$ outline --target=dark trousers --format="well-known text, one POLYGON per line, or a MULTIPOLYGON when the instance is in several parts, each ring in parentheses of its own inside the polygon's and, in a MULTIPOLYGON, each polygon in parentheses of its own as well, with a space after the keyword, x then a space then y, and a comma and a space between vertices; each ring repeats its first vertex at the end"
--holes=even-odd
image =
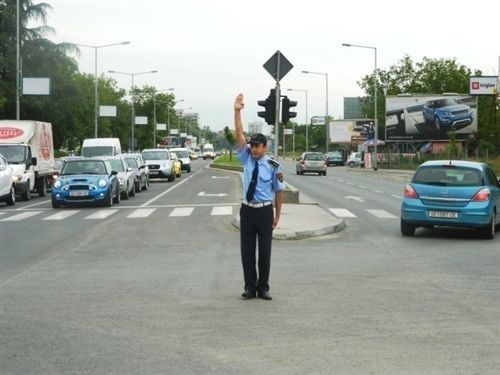
POLYGON ((272 226, 274 214, 272 205, 265 206, 260 208, 253 208, 246 205, 242 204, 240 211, 240 230, 241 254, 245 285, 245 289, 251 291, 269 291, 269 280, 271 255, 272 233, 273 231, 272 226), (258 239, 258 276, 256 270, 256 249, 258 239))

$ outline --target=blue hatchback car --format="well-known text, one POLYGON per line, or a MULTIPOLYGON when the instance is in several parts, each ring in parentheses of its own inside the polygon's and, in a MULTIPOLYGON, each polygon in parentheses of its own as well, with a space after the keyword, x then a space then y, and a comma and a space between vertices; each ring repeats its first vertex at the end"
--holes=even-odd
POLYGON ((82 159, 67 160, 57 180, 53 183, 52 192, 52 208, 58 208, 62 205, 73 204, 85 205, 97 203, 109 207, 114 203, 120 203, 120 190, 117 175, 117 171, 112 170, 110 163, 106 160, 92 158, 82 159))
POLYGON ((411 182, 405 186, 404 196, 401 207, 401 233, 405 236, 413 236, 417 227, 431 228, 434 226, 471 227, 479 229, 483 237, 490 239, 494 238, 496 228, 500 223, 500 182, 491 167, 484 163, 449 160, 428 161, 419 166, 414 175, 411 182))

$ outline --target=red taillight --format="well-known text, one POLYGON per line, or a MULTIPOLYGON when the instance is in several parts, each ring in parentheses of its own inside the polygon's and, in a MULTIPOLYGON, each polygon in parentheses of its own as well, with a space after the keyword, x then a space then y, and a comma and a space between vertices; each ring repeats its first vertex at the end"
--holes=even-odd
POLYGON ((472 199, 472 201, 477 202, 481 202, 488 201, 490 198, 490 190, 487 188, 483 188, 477 193, 475 195, 472 199))
POLYGON ((406 186, 405 184, 404 195, 405 198, 418 199, 418 195, 415 190, 411 185, 407 184, 406 186))

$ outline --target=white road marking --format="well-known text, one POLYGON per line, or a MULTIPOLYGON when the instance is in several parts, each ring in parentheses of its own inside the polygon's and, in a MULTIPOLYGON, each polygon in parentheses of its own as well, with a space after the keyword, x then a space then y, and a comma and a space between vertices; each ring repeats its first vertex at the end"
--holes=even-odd
POLYGON ((347 182, 347 184, 352 186, 353 185, 355 184, 353 183, 347 182))
POLYGON ((111 209, 107 210, 100 210, 84 218, 87 219, 104 219, 118 212, 120 210, 114 209, 111 209))
POLYGON ((75 214, 81 211, 79 210, 63 210, 65 211, 61 211, 42 219, 43 220, 63 220, 75 214))
POLYGON ((357 216, 353 214, 353 213, 346 209, 340 208, 330 208, 329 210, 337 217, 349 217, 353 218, 357 216))
POLYGON ((363 185, 358 185, 358 187, 363 189, 367 189, 369 188, 363 185))
POLYGON ((0 215, 5 215, 7 213, 5 212, 0 212, 0 215))
POLYGON ((371 191, 381 194, 385 193, 384 192, 379 190, 374 189, 371 191))
POLYGON ((360 197, 354 196, 347 196, 344 198, 349 199, 355 200, 362 203, 366 203, 366 201, 360 197))
POLYGON ((207 197, 223 197, 229 195, 225 193, 210 193, 200 192, 199 191, 198 196, 207 197))
POLYGON ((397 199, 403 199, 403 197, 398 195, 390 195, 393 197, 397 199))
POLYGON ((388 212, 384 210, 376 209, 367 209, 368 212, 374 216, 378 218, 385 219, 397 219, 397 217, 388 212))
POLYGON ((1 220, 2 222, 5 221, 18 221, 23 220, 30 217, 37 215, 45 211, 30 211, 28 212, 23 212, 6 218, 1 220))
POLYGON ((171 217, 186 216, 190 216, 194 209, 193 207, 183 207, 181 208, 176 208, 171 212, 169 216, 171 217))
POLYGON ((212 176, 213 179, 229 179, 229 177, 225 176, 212 176))
POLYGON ((130 214, 126 217, 129 218, 142 218, 150 216, 156 209, 136 209, 138 210, 135 210, 130 214))
POLYGON ((215 216, 222 215, 232 215, 232 207, 230 206, 221 206, 219 207, 214 207, 212 208, 211 215, 215 216))

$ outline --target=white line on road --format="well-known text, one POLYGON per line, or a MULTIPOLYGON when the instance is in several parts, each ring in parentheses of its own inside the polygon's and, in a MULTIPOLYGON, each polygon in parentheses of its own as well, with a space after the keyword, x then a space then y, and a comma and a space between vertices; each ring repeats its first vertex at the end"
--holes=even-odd
POLYGON ((403 199, 403 197, 398 195, 390 195, 393 197, 397 199, 403 199))
POLYGON ((385 219, 396 219, 397 217, 388 212, 384 210, 378 209, 367 209, 368 212, 374 216, 378 218, 385 219))
POLYGON ((192 212, 195 209, 192 207, 184 207, 180 208, 176 208, 171 212, 169 216, 172 217, 186 216, 190 216, 192 212))
POLYGON ((368 187, 362 185, 358 185, 358 187, 364 189, 368 189, 368 187))
POLYGON ((81 211, 79 210, 64 210, 66 211, 61 211, 42 219, 43 220, 63 220, 73 215, 74 215, 81 211))
POLYGON ((211 215, 215 216, 222 215, 232 215, 232 207, 230 206, 221 206, 219 207, 214 207, 212 208, 211 215))
POLYGON ((378 190, 374 189, 371 191, 381 194, 383 194, 383 191, 378 190))
POLYGON ((354 196, 347 196, 344 198, 349 199, 355 200, 362 203, 366 203, 366 201, 360 197, 354 196))
POLYGON ((111 209, 113 210, 100 210, 84 218, 87 219, 104 219, 120 211, 116 209, 111 209))
POLYGON ((1 220, 2 221, 18 221, 37 215, 43 212, 44 211, 29 211, 27 212, 23 212, 6 218, 1 220))
POLYGON ((357 216, 353 214, 353 213, 346 209, 340 208, 330 208, 329 210, 337 217, 343 218, 344 217, 349 217, 354 218, 357 216))
POLYGON ((180 182, 171 187, 162 193, 142 204, 141 207, 147 206, 172 190, 178 187, 184 183, 188 181, 201 171, 201 169, 199 170, 180 182))
POLYGON ((136 210, 127 216, 127 218, 142 218, 147 217, 153 213, 156 209, 138 209, 136 210))

